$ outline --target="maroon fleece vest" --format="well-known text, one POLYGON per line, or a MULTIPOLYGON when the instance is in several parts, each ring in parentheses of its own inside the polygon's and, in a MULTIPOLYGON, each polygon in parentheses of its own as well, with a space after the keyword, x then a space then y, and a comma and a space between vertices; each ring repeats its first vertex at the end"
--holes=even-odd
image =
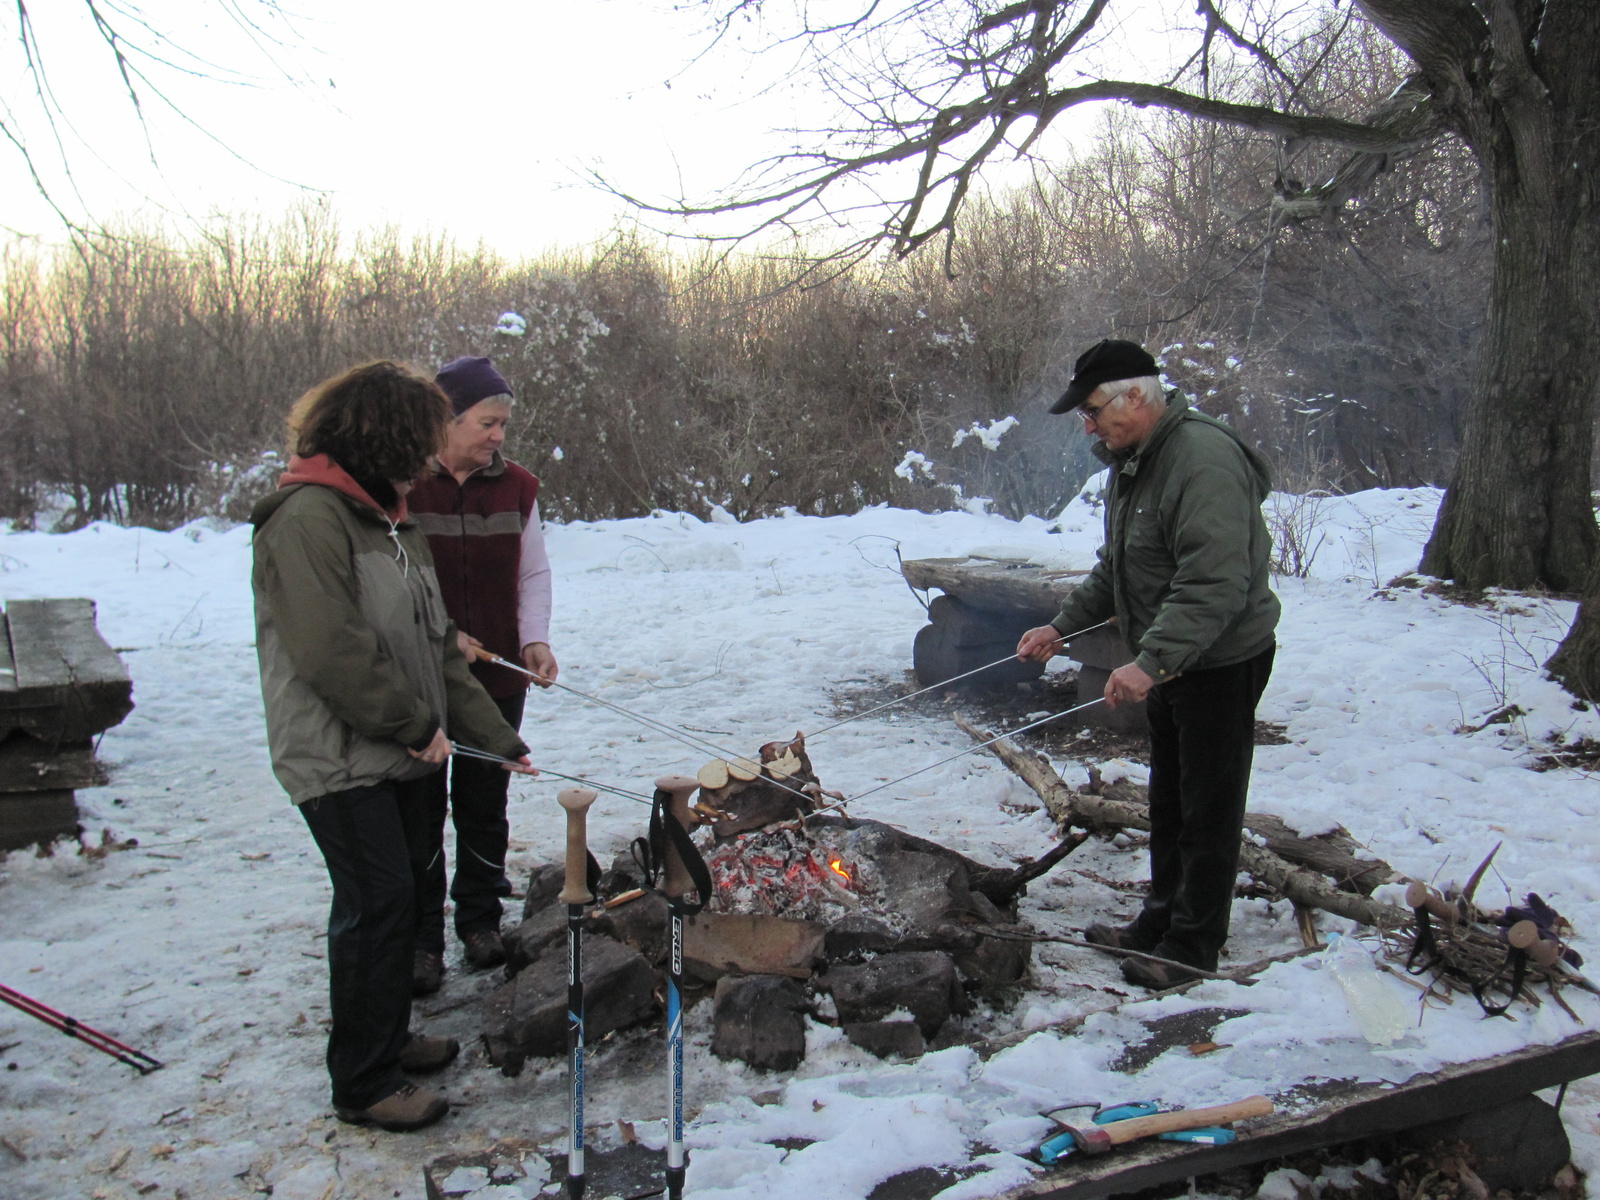
MULTIPOLYGON (((494 463, 470 475, 463 485, 436 463, 407 496, 410 511, 428 540, 447 612, 460 629, 481 641, 486 649, 521 664, 518 610, 521 539, 538 494, 539 480, 523 468, 496 455, 494 463)), ((492 698, 505 699, 529 687, 528 678, 495 664, 476 662, 471 668, 492 698)))

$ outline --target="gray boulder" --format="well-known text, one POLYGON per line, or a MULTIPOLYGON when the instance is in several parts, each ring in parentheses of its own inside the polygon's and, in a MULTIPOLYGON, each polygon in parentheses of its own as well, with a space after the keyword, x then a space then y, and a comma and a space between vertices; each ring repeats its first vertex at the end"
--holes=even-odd
POLYGON ((964 996, 951 955, 936 950, 888 953, 860 965, 835 965, 821 980, 834 997, 841 1025, 880 1021, 899 1008, 909 1010, 924 1038, 932 1038, 952 1013, 964 1010, 964 996))
POLYGON ((717 982, 714 1001, 712 1052, 722 1059, 737 1059, 764 1070, 792 1070, 805 1058, 805 993, 795 980, 780 976, 753 975, 749 976, 725 976, 717 982))
MULTIPOLYGON (((483 1038, 491 1062, 508 1076, 518 1075, 529 1055, 555 1056, 566 1053, 567 966, 565 954, 546 954, 486 999, 483 1038)), ((653 996, 654 974, 648 961, 637 952, 607 937, 589 936, 584 941, 585 1030, 591 1044, 608 1033, 651 1019, 658 1010, 653 996)))

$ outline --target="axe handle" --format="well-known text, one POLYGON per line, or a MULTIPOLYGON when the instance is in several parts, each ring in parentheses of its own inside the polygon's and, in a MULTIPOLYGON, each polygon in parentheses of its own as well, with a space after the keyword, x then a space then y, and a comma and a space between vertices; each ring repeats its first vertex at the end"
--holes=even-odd
POLYGON ((1108 1137, 1112 1144, 1120 1144, 1163 1133, 1223 1124, 1271 1114, 1275 1109, 1271 1100, 1264 1096, 1256 1095, 1237 1102, 1205 1108, 1180 1110, 1114 1122, 1099 1127, 1108 1137))

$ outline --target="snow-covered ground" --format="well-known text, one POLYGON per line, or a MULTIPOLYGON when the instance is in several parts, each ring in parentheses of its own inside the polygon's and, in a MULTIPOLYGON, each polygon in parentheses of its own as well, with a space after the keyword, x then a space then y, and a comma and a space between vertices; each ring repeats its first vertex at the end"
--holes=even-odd
MULTIPOLYGON (((111 786, 79 794, 90 839, 138 837, 139 848, 98 857, 13 853, 0 864, 0 980, 165 1059, 167 1068, 145 1078, 7 1009, 0 1011, 0 1196, 15 1200, 77 1196, 242 1198, 270 1187, 275 1200, 421 1196, 421 1163, 439 1153, 518 1137, 559 1150, 565 1118, 564 1066, 555 1062, 506 1080, 471 1050, 439 1080, 456 1108, 437 1128, 407 1137, 350 1129, 332 1119, 324 1069, 326 875, 308 833, 268 771, 253 648, 247 530, 195 526, 169 533, 97 525, 70 535, 0 535, 0 596, 92 596, 103 632, 131 666, 137 708, 100 748, 115 767, 111 786)), ((1039 947, 1035 986, 1015 1008, 972 1017, 988 1031, 1041 1030, 988 1062, 958 1047, 904 1065, 877 1061, 816 1024, 806 1064, 792 1076, 765 1075, 709 1055, 709 1004, 689 1014, 690 1190, 697 1197, 864 1198, 879 1181, 914 1166, 964 1163, 986 1146, 985 1171, 945 1195, 989 1196, 1029 1177, 1025 1152, 1047 1127, 1036 1113, 1086 1096, 1201 1104, 1278 1091, 1309 1075, 1394 1079, 1576 1031, 1555 1005, 1485 1021, 1468 1002, 1433 1010, 1396 1046, 1374 1052, 1359 1036, 1332 975, 1310 958, 1275 966, 1256 987, 1210 983, 1181 997, 1095 1017, 1070 1036, 1044 1028, 1069 1015, 1112 1006, 1126 989, 1109 959, 1070 947, 1039 947), (1139 1017, 1207 1004, 1249 1010, 1214 1035, 1232 1047, 1200 1060, 1169 1052, 1131 1079, 1108 1071, 1139 1017)), ((1600 736, 1597 714, 1580 712, 1535 670, 1572 618, 1571 605, 1509 596, 1492 611, 1381 584, 1415 565, 1439 497, 1423 490, 1375 492, 1323 502, 1313 577, 1282 580, 1281 650, 1259 716, 1286 726, 1290 744, 1258 748, 1251 803, 1311 833, 1339 823, 1403 873, 1462 879, 1496 841, 1506 841, 1481 897, 1539 892, 1587 933, 1600 927, 1600 788, 1576 771, 1530 771, 1530 738, 1600 736), (1515 700, 1529 715, 1468 734, 1456 731, 1515 700)), ((834 690, 903 673, 922 612, 895 572, 895 559, 1005 549, 1088 565, 1099 519, 1077 502, 1059 523, 875 509, 845 519, 777 518, 740 525, 673 514, 549 529, 557 580, 556 650, 570 684, 740 750, 822 723, 834 690)), ((997 863, 1035 856, 1053 842, 1033 795, 992 759, 975 754, 875 794, 857 810, 997 863)), ((566 693, 535 693, 524 728, 538 764, 637 788, 664 771, 697 768, 705 757, 566 693)), ((884 715, 817 738, 812 753, 825 785, 853 795, 969 744, 938 718, 884 715)), ((652 1032, 603 1044, 591 1069, 589 1111, 599 1145, 616 1140, 619 1118, 657 1139, 665 1104, 662 1054, 652 1032)), ((1095 841, 1031 891, 1023 918, 1061 933, 1132 913, 1135 900, 1078 872, 1137 881, 1145 854, 1095 841)), ((559 853, 557 780, 516 781, 512 807, 514 877, 559 853)), ((465 976, 454 962, 446 991, 420 1004, 417 1025, 471 1039, 488 976, 465 976)), ((1231 953, 1237 963, 1297 945, 1286 907, 1239 900, 1231 953)), ((1600 1090, 1579 1084, 1564 1109, 1580 1167, 1600 1168, 1600 1090)), ((595 849, 603 861, 642 831, 643 809, 605 796, 590 814, 595 849)), ((1592 1027, 1600 1004, 1569 989, 1567 997, 1592 1027)), ((1387 980, 1414 1012, 1417 992, 1387 980)))

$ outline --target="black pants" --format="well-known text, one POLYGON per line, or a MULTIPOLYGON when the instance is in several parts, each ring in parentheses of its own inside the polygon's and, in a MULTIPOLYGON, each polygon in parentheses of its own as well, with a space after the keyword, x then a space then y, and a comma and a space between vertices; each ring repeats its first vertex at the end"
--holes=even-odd
POLYGON ((1252 758, 1256 707, 1271 672, 1275 646, 1252 658, 1229 666, 1187 673, 1150 691, 1147 702, 1152 752, 1149 790, 1151 827, 1151 887, 1135 927, 1146 937, 1160 939, 1154 953, 1212 971, 1228 935, 1252 758))
MULTIPOLYGON (((501 900, 513 890, 504 870, 508 841, 507 799, 510 774, 497 763, 453 756, 448 773, 442 769, 421 781, 425 786, 402 810, 417 901, 415 949, 442 954, 445 946, 444 903, 447 889, 443 839, 447 809, 456 832, 456 861, 449 894, 455 905, 454 925, 459 936, 483 930, 499 930, 502 913, 501 900)), ((504 718, 515 729, 520 727, 526 694, 495 700, 504 718)))
POLYGON ((387 1097, 407 1082, 399 1066, 399 1054, 407 1039, 411 1002, 412 936, 415 918, 413 883, 400 808, 427 783, 426 779, 345 790, 307 801, 298 806, 325 860, 333 888, 328 930, 331 1018, 327 1057, 334 1105, 361 1110, 387 1097))

